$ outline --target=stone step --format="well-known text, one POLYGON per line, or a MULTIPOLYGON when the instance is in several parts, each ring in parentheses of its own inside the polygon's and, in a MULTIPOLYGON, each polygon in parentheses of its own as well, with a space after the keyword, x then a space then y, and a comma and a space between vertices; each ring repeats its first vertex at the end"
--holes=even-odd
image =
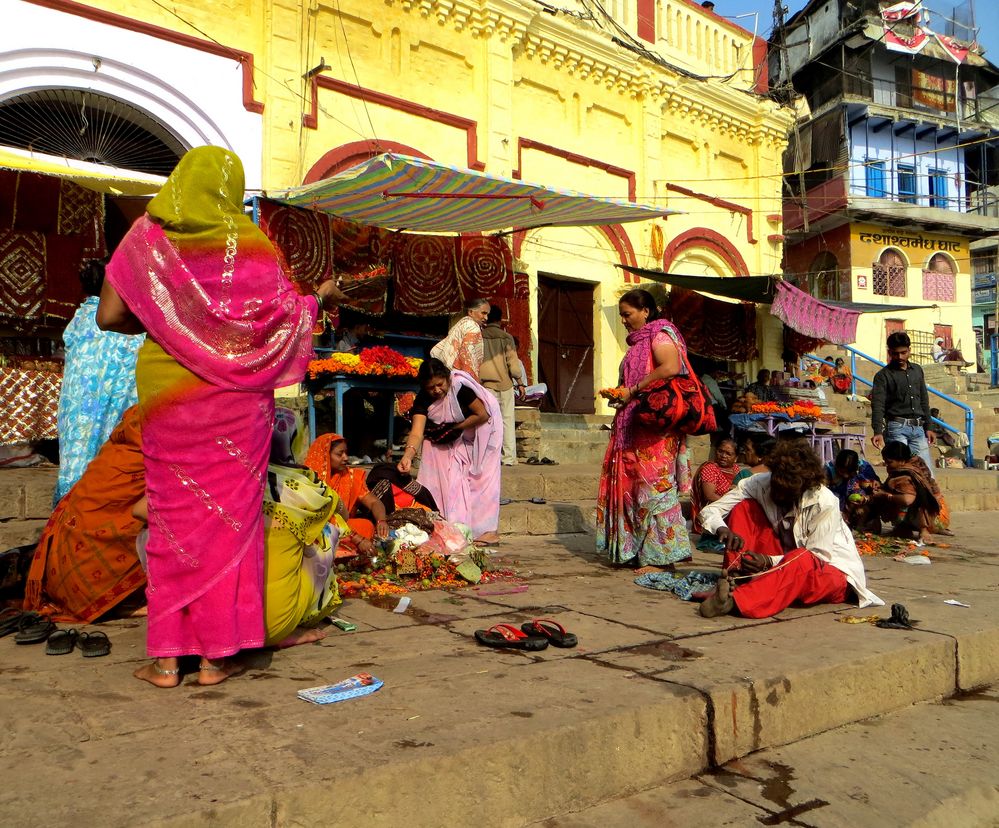
POLYGON ((0 521, 0 552, 14 547, 37 544, 42 531, 48 520, 44 519, 15 519, 11 520, 0 521))

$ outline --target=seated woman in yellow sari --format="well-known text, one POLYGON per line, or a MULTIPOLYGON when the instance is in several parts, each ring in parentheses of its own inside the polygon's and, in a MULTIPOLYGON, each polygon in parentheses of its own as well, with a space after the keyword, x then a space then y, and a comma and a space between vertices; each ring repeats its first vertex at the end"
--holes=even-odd
POLYGON ((373 540, 377 532, 379 538, 388 538, 389 528, 385 506, 367 487, 365 469, 349 467, 347 443, 342 435, 329 433, 319 436, 310 447, 306 459, 306 464, 338 497, 341 508, 338 508, 340 532, 340 549, 337 556, 345 557, 359 553, 369 555, 374 553, 373 540), (374 522, 357 514, 358 508, 362 506, 375 518, 374 522))

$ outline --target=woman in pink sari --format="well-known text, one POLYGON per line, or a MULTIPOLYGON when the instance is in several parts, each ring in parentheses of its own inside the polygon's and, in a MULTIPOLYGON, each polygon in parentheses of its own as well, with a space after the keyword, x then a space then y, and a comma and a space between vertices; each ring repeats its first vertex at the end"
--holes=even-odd
POLYGON ((242 210, 244 183, 241 161, 232 153, 217 147, 200 147, 185 154, 144 216, 135 223, 109 263, 97 318, 101 328, 127 333, 148 332, 136 365, 148 507, 148 654, 156 659, 134 675, 161 688, 180 684, 179 656, 200 655, 199 685, 218 684, 237 670, 228 656, 264 644, 263 585, 264 534, 261 509, 274 413, 274 389, 301 380, 312 354, 311 334, 319 308, 338 293, 329 281, 312 296, 298 296, 285 277, 273 247, 242 210))
POLYGON ((612 563, 636 566, 638 574, 662 570, 691 557, 691 547, 678 495, 689 492, 692 484, 685 434, 644 427, 635 417, 638 394, 653 383, 685 372, 682 358, 687 348, 679 332, 669 321, 659 318, 654 298, 644 289, 634 289, 624 294, 619 301, 620 318, 629 332, 627 339, 629 347, 622 363, 622 380, 625 390, 614 420, 599 487, 597 515, 597 549, 607 554, 612 563))
POLYGON ((469 526, 477 543, 484 544, 499 542, 498 528, 500 487, 500 462, 503 438, 502 418, 497 399, 468 374, 459 370, 450 371, 439 359, 431 357, 422 363, 417 379, 421 386, 411 409, 412 428, 398 466, 399 472, 408 473, 421 445, 422 456, 418 480, 432 495, 445 519, 469 526))

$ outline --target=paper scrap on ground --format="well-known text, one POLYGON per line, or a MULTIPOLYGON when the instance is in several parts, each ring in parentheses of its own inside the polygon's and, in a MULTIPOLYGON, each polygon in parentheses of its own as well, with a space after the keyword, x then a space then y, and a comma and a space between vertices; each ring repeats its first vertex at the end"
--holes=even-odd
POLYGON ((943 602, 950 605, 957 606, 966 608, 970 608, 970 604, 965 603, 955 599, 947 599, 943 602))
POLYGON ((394 613, 405 613, 409 606, 410 606, 411 600, 408 596, 403 596, 399 601, 395 608, 393 610, 394 613))
POLYGON ((360 673, 338 683, 310 688, 298 691, 297 696, 301 699, 316 704, 324 705, 364 696, 375 692, 383 686, 383 681, 378 679, 367 673, 360 673))
POLYGON ((906 563, 912 565, 931 565, 931 559, 922 555, 909 556, 903 555, 895 556, 894 560, 906 563))

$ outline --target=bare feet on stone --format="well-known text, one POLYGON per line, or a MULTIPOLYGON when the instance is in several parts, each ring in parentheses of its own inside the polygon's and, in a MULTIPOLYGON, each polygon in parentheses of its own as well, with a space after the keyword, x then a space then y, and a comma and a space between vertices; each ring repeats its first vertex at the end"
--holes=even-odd
POLYGON ((213 686, 221 683, 230 677, 243 671, 243 667, 230 659, 210 659, 202 658, 199 668, 198 684, 204 686, 213 686))
POLYGON ((275 646, 279 649, 284 649, 303 644, 318 642, 326 637, 326 633, 319 629, 298 627, 288 636, 275 646))
POLYGON ((136 678, 146 681, 157 687, 164 688, 176 687, 181 682, 181 677, 177 658, 158 658, 136 670, 133 674, 136 678))
POLYGON ((496 532, 488 532, 480 536, 474 540, 474 544, 477 545, 484 546, 492 544, 496 544, 500 542, 500 535, 496 532))
POLYGON ((731 595, 732 589, 732 583, 729 578, 723 577, 718 582, 717 588, 700 605, 699 611, 702 616, 708 618, 729 614, 734 608, 734 601, 731 595))

